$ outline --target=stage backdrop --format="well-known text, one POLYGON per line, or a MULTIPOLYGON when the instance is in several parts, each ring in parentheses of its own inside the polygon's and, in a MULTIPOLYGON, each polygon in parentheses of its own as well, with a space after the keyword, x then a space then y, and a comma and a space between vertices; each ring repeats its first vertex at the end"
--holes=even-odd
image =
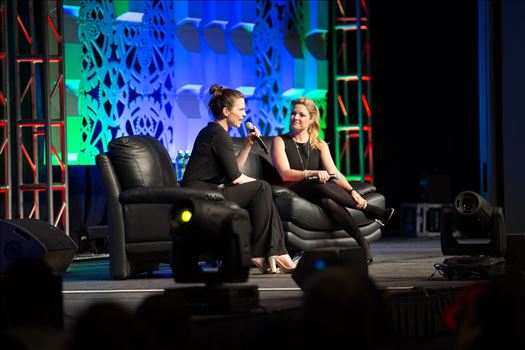
MULTIPOLYGON (((328 27, 328 1, 274 0, 242 0, 234 1, 134 0, 66 1, 64 6, 65 14, 68 155, 70 165, 93 165, 96 154, 105 151, 110 140, 119 136, 134 134, 152 135, 162 141, 174 160, 178 150, 191 150, 196 133, 211 120, 207 110, 208 88, 215 83, 241 90, 247 97, 247 119, 260 128, 264 135, 274 135, 287 131, 290 101, 302 95, 313 98, 321 107, 323 131, 326 126, 326 95, 328 83, 328 62, 326 58, 326 35, 328 27)), ((246 131, 242 128, 231 132, 233 136, 243 136, 246 131)))

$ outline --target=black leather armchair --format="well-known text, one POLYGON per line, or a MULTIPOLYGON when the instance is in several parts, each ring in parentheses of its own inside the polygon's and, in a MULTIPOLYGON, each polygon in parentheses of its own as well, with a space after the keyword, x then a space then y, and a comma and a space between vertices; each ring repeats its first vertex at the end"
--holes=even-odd
MULTIPOLYGON (((285 239, 287 248, 291 254, 297 253, 309 249, 331 247, 349 247, 357 245, 356 241, 330 219, 320 207, 304 199, 285 187, 278 185, 283 182, 272 164, 271 157, 265 153, 255 144, 242 171, 249 176, 268 181, 272 186, 274 201, 282 220, 285 233, 285 239)), ((381 226, 373 220, 369 219, 359 210, 348 208, 351 214, 359 225, 361 232, 368 243, 381 238, 381 226)), ((370 184, 358 182, 351 182, 352 185, 369 203, 385 209, 385 197, 381 194, 376 192, 376 188, 370 184)), ((244 143, 244 138, 234 138, 234 147, 237 153, 244 143)), ((263 141, 270 149, 273 137, 262 137, 263 141)))
POLYGON ((174 168, 168 153, 164 147, 157 139, 147 136, 131 136, 113 139, 108 146, 108 152, 97 155, 96 163, 101 175, 107 199, 110 263, 110 275, 116 279, 122 279, 141 272, 152 272, 158 268, 159 263, 171 263, 172 240, 170 233, 170 211, 177 200, 193 197, 215 200, 225 200, 221 194, 213 191, 201 191, 180 187, 177 181, 174 168))

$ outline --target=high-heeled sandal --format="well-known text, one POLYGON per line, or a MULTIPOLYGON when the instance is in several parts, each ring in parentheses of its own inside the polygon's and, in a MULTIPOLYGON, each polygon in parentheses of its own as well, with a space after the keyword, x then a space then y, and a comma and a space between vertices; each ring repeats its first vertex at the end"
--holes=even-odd
MULTIPOLYGON (((268 259, 271 270, 274 266, 276 269, 277 265, 283 273, 291 273, 295 270, 296 266, 292 261, 291 266, 289 262, 284 262, 285 256, 283 255, 279 256, 272 256, 268 257, 268 259)), ((291 257, 290 260, 291 262, 291 257)))
POLYGON ((274 273, 276 272, 272 272, 267 260, 263 258, 251 258, 251 262, 262 272, 260 273, 267 274, 274 273))

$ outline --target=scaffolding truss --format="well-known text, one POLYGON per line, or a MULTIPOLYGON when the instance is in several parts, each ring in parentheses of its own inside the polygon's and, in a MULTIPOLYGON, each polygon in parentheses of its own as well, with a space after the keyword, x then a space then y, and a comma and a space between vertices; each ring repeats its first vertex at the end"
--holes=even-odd
POLYGON ((0 3, 0 219, 12 219, 12 202, 11 169, 10 165, 11 161, 10 153, 11 151, 11 144, 9 134, 10 127, 9 98, 8 80, 9 74, 9 60, 7 30, 7 0, 1 0, 0 3))
POLYGON ((13 104, 6 109, 6 117, 2 120, 6 126, 2 141, 11 152, 5 152, 4 170, 9 181, 12 171, 11 166, 16 166, 15 176, 6 192, 4 207, 10 207, 15 214, 4 215, 9 217, 32 218, 44 220, 68 233, 69 220, 68 215, 68 174, 67 165, 64 66, 63 23, 63 5, 61 0, 37 1, 7 1, 3 13, 10 17, 5 34, 9 49, 5 56, 12 70, 14 82, 8 85, 9 74, 2 75, 2 84, 11 88, 9 102, 13 104), (9 148, 9 140, 13 140, 17 147, 9 148), (16 208, 12 205, 12 201, 16 201, 16 208))
POLYGON ((336 166, 346 175, 348 180, 374 182, 371 95, 370 52, 367 10, 367 0, 337 0, 331 4, 331 27, 333 32, 331 45, 332 53, 332 75, 331 87, 333 92, 332 97, 332 102, 334 114, 334 149, 336 166))

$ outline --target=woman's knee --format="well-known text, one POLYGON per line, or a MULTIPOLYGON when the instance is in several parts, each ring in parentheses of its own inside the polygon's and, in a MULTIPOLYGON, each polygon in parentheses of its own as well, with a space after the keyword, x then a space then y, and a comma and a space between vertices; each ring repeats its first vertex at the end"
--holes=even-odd
POLYGON ((263 180, 256 180, 255 182, 259 184, 260 185, 262 190, 266 192, 271 192, 271 187, 267 181, 263 180))
POLYGON ((319 198, 318 201, 319 205, 324 208, 330 210, 336 210, 342 207, 336 202, 336 201, 331 198, 325 197, 321 197, 323 198, 319 198))

